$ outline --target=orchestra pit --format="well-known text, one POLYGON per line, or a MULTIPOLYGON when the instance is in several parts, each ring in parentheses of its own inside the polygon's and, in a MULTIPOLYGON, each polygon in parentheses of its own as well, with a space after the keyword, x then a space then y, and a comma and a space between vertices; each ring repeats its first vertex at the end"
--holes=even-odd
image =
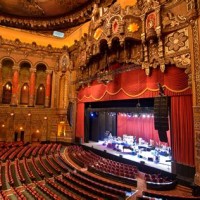
POLYGON ((37 199, 44 200, 152 200, 184 200, 200 199, 200 36, 200 0, 192 0, 72 0, 0 0, 0 166, 0 199, 11 200, 33 200, 37 199))

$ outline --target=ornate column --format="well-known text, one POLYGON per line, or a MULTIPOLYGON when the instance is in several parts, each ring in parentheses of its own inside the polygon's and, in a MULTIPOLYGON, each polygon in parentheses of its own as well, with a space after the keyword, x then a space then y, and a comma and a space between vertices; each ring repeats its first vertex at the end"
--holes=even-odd
POLYGON ((46 78, 46 85, 45 100, 45 107, 50 107, 51 92, 51 83, 52 77, 51 78, 52 73, 52 70, 46 70, 47 75, 46 78))
POLYGON ((30 80, 29 95, 29 100, 28 105, 29 107, 33 107, 34 106, 35 98, 35 89, 36 75, 36 69, 34 68, 30 68, 30 80))
POLYGON ((2 96, 3 94, 2 95, 3 91, 3 86, 2 73, 2 63, 0 63, 0 103, 2 103, 2 96))
POLYGON ((13 66, 13 71, 12 86, 12 93, 11 102, 11 106, 17 106, 18 102, 18 95, 19 79, 19 68, 20 70, 19 66, 13 66))
POLYGON ((193 96, 193 103, 194 121, 194 125, 195 145, 195 163, 196 167, 195 182, 199 187, 200 185, 200 49, 199 45, 200 41, 199 33, 200 35, 198 20, 195 20, 192 25, 193 48, 193 72, 192 76, 193 96))

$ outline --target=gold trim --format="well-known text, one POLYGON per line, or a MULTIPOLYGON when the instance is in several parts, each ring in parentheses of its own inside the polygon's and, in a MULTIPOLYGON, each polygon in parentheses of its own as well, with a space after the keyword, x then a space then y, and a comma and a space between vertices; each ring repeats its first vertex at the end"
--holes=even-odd
MULTIPOLYGON (((121 87, 118 91, 113 93, 108 91, 107 89, 100 98, 96 98, 91 94, 88 96, 84 95, 80 100, 78 97, 78 101, 80 102, 84 102, 83 101, 84 98, 88 99, 91 98, 95 100, 95 101, 99 101, 99 100, 103 99, 103 97, 107 94, 111 95, 112 96, 116 95, 117 94, 122 91, 123 93, 129 97, 135 98, 133 97, 138 97, 145 93, 147 91, 156 92, 160 89, 156 89, 146 88, 141 92, 139 94, 133 95, 128 93, 122 88, 121 87)), ((163 86, 168 89, 170 92, 181 93, 189 89, 190 89, 190 87, 184 88, 186 89, 179 90, 175 90, 171 89, 165 85, 163 86)))

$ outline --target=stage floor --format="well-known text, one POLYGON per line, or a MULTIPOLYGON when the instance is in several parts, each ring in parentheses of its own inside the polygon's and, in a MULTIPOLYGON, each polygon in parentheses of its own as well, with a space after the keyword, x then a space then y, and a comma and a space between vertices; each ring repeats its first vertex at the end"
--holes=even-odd
POLYGON ((121 156, 126 159, 140 163, 142 161, 146 162, 145 163, 145 165, 165 171, 171 173, 172 171, 171 166, 171 162, 169 162, 171 159, 171 157, 167 156, 161 156, 160 154, 160 159, 159 163, 156 163, 152 161, 148 161, 147 157, 149 152, 143 152, 143 158, 139 158, 138 155, 133 155, 131 154, 131 150, 125 150, 124 152, 120 152, 107 147, 108 146, 103 145, 104 141, 95 142, 91 141, 87 142, 89 143, 85 143, 81 144, 83 145, 94 148, 98 150, 102 151, 106 150, 108 154, 109 153, 116 156, 121 156), (146 157, 145 155, 146 153, 146 157))

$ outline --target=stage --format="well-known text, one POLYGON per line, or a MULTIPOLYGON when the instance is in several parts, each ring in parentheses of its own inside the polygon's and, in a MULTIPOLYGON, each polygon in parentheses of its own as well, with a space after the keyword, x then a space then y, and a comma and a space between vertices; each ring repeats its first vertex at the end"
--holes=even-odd
MULTIPOLYGON (((90 141, 87 143, 82 143, 82 145, 92 148, 102 151, 105 151, 110 154, 117 156, 121 156, 122 158, 130 160, 138 163, 142 163, 144 165, 158 169, 164 171, 171 173, 172 172, 171 165, 171 156, 161 155, 159 155, 159 159, 158 163, 154 158, 156 156, 153 156, 151 151, 139 151, 137 154, 133 153, 132 149, 126 149, 126 148, 120 151, 112 148, 108 147, 108 145, 105 145, 105 141, 101 141, 97 142, 90 141)), ((143 146, 142 148, 144 148, 143 146)))

